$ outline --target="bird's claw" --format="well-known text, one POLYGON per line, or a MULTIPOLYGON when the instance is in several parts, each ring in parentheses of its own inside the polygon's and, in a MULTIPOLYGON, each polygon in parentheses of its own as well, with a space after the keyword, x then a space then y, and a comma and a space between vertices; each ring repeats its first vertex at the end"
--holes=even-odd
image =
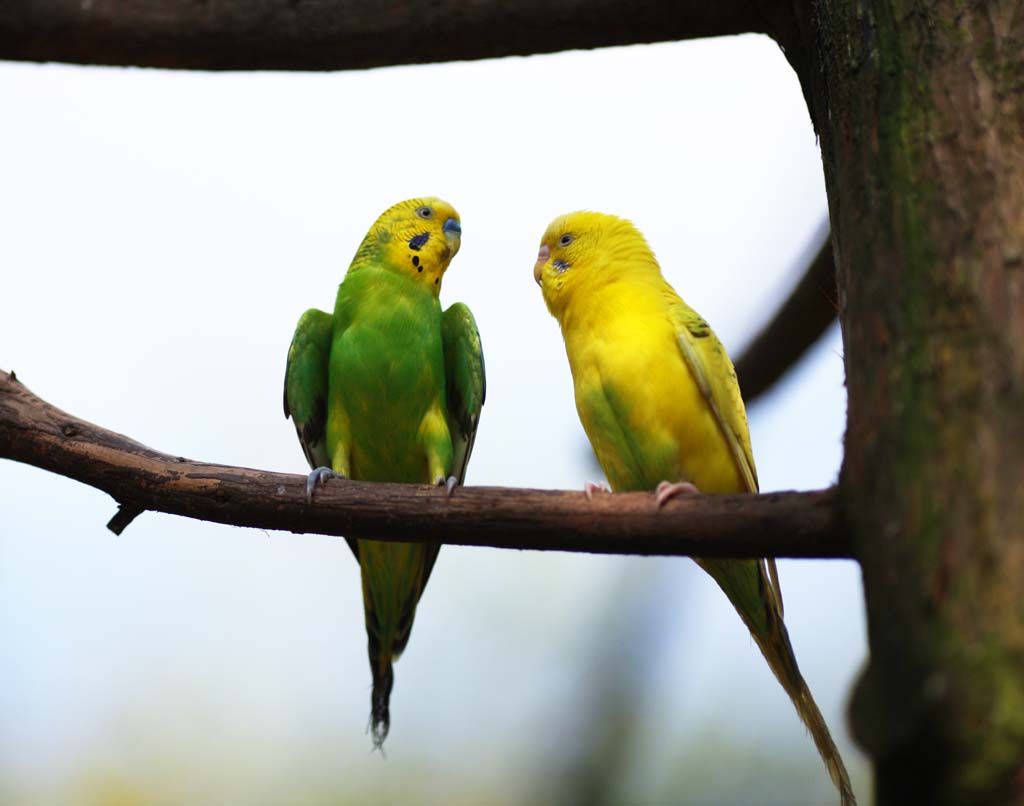
POLYGON ((608 485, 602 481, 595 482, 591 481, 587 481, 584 486, 584 492, 588 501, 592 500, 594 492, 605 493, 610 493, 611 491, 608 485))
POLYGON ((346 478, 343 474, 337 473, 330 468, 325 466, 321 466, 314 469, 308 474, 306 484, 306 494, 307 502, 311 504, 313 494, 317 486, 323 486, 328 478, 346 478))
POLYGON ((679 495, 688 495, 701 494, 696 486, 689 482, 674 482, 662 481, 655 490, 657 507, 659 510, 671 499, 679 495))
POLYGON ((437 486, 445 488, 447 498, 451 497, 455 488, 458 484, 458 479, 452 475, 446 478, 442 477, 439 477, 436 483, 437 486))

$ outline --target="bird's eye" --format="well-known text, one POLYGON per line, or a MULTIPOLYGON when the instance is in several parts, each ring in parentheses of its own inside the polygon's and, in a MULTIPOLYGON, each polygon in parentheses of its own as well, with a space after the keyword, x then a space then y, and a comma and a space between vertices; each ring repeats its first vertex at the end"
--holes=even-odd
POLYGON ((416 210, 416 213, 420 218, 428 220, 434 218, 434 212, 432 208, 428 206, 422 206, 416 210))
POLYGON ((571 244, 573 240, 573 236, 570 234, 564 234, 559 240, 559 245, 562 247, 566 247, 571 244))

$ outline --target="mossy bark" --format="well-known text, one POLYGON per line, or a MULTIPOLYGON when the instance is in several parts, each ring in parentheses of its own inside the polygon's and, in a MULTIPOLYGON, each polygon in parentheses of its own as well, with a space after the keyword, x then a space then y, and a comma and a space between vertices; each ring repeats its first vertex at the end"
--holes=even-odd
POLYGON ((866 0, 814 4, 810 37, 794 33, 797 66, 821 143, 836 255, 849 401, 846 453, 840 485, 847 521, 862 560, 872 660, 853 697, 851 713, 857 737, 874 759, 878 804, 1024 804, 1024 4, 1017 0, 979 2, 866 0))

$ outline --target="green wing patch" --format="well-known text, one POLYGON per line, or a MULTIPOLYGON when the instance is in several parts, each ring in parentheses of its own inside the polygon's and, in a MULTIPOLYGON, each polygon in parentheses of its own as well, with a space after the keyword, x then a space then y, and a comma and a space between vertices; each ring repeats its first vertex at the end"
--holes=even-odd
POLYGON ((446 382, 447 420, 452 441, 453 453, 452 473, 461 485, 464 481, 466 470, 475 439, 480 415, 486 394, 485 368, 479 333, 472 313, 465 304, 455 303, 444 312, 442 319, 442 333, 446 382))
POLYGON ((284 414, 292 418, 303 451, 312 468, 329 465, 326 444, 326 424, 328 381, 328 365, 333 329, 333 316, 317 309, 309 309, 301 316, 288 352, 284 388, 284 414))

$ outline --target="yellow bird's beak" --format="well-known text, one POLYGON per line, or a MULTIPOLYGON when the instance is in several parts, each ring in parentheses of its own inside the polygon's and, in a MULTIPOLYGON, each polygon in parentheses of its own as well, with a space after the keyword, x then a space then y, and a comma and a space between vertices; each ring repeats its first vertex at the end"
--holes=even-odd
POLYGON ((534 270, 534 278, 538 285, 541 285, 543 268, 550 257, 550 249, 546 244, 541 246, 538 255, 534 270))

